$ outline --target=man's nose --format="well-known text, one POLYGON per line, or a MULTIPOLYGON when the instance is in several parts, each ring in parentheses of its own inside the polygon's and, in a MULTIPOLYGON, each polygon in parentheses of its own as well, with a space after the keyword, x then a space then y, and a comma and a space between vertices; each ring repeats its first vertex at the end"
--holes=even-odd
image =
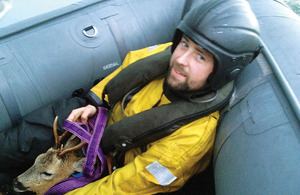
POLYGON ((187 66, 189 61, 189 56, 190 56, 189 52, 185 52, 177 58, 177 63, 183 66, 187 66))

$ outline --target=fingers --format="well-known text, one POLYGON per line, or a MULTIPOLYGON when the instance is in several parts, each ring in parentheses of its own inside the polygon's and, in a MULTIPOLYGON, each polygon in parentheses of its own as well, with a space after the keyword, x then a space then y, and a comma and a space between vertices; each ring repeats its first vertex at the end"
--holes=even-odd
POLYGON ((72 111, 68 117, 67 120, 71 121, 75 121, 76 116, 80 115, 80 117, 85 107, 82 107, 77 109, 72 110, 72 111))
POLYGON ((74 121, 76 121, 80 118, 81 114, 82 113, 78 113, 73 120, 74 121))
POLYGON ((97 108, 91 105, 87 105, 83 111, 81 115, 81 122, 86 123, 87 125, 88 118, 92 116, 96 113, 97 110, 95 109, 97 108))
POLYGON ((74 121, 78 120, 76 119, 81 119, 79 120, 83 123, 86 123, 87 125, 88 118, 92 116, 96 113, 97 110, 96 107, 92 106, 93 105, 88 105, 84 107, 83 107, 73 110, 69 116, 68 116, 67 120, 74 121))

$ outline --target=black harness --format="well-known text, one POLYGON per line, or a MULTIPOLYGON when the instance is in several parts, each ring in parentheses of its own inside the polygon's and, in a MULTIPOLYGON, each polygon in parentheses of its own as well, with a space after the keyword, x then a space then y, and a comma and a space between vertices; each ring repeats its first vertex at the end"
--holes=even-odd
MULTIPOLYGON (((130 149, 142 146, 169 135, 183 125, 208 115, 224 107, 228 102, 233 92, 234 86, 234 82, 232 81, 216 92, 211 92, 198 97, 194 97, 192 101, 182 98, 178 98, 169 104, 153 108, 129 117, 127 117, 111 125, 106 127, 101 143, 101 148, 106 152, 125 152, 130 149)), ((103 94, 108 96, 110 106, 114 106, 117 102, 122 101, 123 97, 134 89, 141 88, 157 78, 164 77, 168 69, 171 53, 169 49, 166 50, 143 59, 137 61, 124 69, 107 84, 104 90, 103 94)))

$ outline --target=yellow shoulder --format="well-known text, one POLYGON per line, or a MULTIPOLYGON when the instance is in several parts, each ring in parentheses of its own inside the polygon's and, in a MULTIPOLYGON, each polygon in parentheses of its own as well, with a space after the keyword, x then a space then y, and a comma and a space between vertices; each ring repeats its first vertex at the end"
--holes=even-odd
POLYGON ((172 41, 168 43, 152 46, 145 48, 133 51, 130 51, 126 56, 121 66, 118 68, 104 79, 91 89, 99 98, 102 98, 102 91, 103 91, 106 84, 122 70, 131 64, 143 58, 147 57, 165 50, 170 46, 172 45, 172 41))
POLYGON ((152 55, 160 52, 166 50, 166 48, 172 45, 172 42, 171 42, 163 44, 157 45, 156 45, 141 49, 133 51, 130 51, 126 56, 122 64, 123 68, 141 59, 152 55))

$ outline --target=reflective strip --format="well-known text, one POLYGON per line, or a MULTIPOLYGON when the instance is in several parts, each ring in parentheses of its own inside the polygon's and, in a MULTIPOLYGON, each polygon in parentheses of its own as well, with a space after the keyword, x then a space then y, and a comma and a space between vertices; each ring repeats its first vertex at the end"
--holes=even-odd
POLYGON ((146 168, 156 179, 159 183, 160 185, 165 186, 166 186, 172 183, 177 177, 172 174, 168 169, 159 163, 160 162, 155 161, 146 167, 146 168))
POLYGON ((148 47, 148 52, 150 52, 158 47, 158 45, 155 45, 148 47))

